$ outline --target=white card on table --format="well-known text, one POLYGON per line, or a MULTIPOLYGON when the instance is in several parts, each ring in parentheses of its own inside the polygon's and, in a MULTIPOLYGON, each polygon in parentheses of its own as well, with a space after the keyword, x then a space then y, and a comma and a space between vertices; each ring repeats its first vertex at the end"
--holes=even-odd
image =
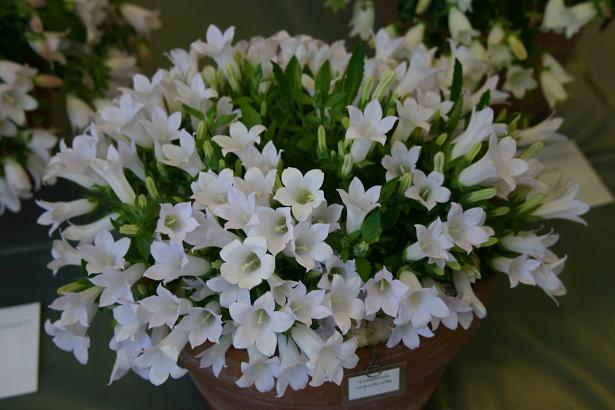
POLYGON ((23 305, 0 308, 0 399, 13 396, 36 392, 38 387, 38 372, 41 304, 37 302, 23 305))
POLYGON ((580 186, 579 198, 593 207, 610 204, 614 201, 613 195, 609 191, 586 158, 574 142, 569 140, 565 142, 553 144, 549 144, 541 151, 540 158, 543 163, 547 180, 551 180, 556 181, 560 173, 566 176, 572 177, 580 186))

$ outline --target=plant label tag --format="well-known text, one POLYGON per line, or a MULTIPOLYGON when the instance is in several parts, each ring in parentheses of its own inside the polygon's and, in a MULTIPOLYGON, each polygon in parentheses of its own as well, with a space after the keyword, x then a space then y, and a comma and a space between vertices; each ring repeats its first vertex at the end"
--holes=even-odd
POLYGON ((40 315, 41 307, 39 302, 29 304, 4 308, 0 308, 0 399, 18 395, 36 392, 38 387, 39 336, 40 330, 40 315))
POLYGON ((348 400, 355 400, 380 395, 387 393, 398 392, 400 389, 400 367, 380 371, 376 373, 368 373, 348 378, 348 400))

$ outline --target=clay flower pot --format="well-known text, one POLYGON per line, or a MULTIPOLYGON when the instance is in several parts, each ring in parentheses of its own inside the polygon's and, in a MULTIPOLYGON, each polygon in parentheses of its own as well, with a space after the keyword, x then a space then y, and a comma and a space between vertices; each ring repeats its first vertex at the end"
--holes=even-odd
MULTIPOLYGON (((361 348, 357 350, 360 360, 356 368, 345 370, 344 380, 340 386, 333 383, 328 383, 316 388, 309 386, 299 391, 294 391, 289 387, 283 397, 276 398, 275 389, 267 393, 260 393, 254 387, 240 388, 234 382, 241 377, 240 363, 248 361, 247 353, 232 348, 227 352, 226 361, 228 367, 223 369, 217 379, 211 369, 199 369, 199 359, 194 357, 207 346, 193 350, 187 349, 182 352, 180 359, 183 366, 189 370, 189 374, 211 408, 215 410, 308 409, 330 410, 347 409, 420 409, 428 400, 450 360, 471 340, 478 329, 482 320, 475 318, 468 330, 459 329, 452 331, 440 325, 433 338, 421 338, 421 345, 412 351, 401 344, 394 348, 388 348, 383 344, 361 348), (376 395, 367 395, 375 391, 376 395), (376 394, 384 390, 388 392, 376 394)), ((486 304, 489 300, 493 290, 494 280, 490 279, 479 283, 474 289, 477 296, 486 304)))

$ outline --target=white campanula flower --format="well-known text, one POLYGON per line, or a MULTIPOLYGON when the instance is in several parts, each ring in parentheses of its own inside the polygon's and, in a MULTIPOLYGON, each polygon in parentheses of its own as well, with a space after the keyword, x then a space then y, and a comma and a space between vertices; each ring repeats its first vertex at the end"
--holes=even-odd
POLYGON ((352 19, 351 19, 349 24, 351 28, 350 37, 358 36, 365 41, 369 39, 372 31, 375 19, 374 3, 370 0, 357 0, 354 6, 352 19))
POLYGON ((170 377, 177 379, 187 373, 187 370, 182 368, 177 365, 178 358, 180 353, 187 342, 187 335, 185 331, 172 330, 161 342, 154 346, 144 350, 142 354, 134 360, 134 365, 147 369, 148 378, 151 383, 158 386, 165 382, 170 377))
POLYGON ((210 289, 219 294, 219 300, 222 307, 228 308, 233 302, 250 303, 250 294, 249 289, 240 287, 236 284, 233 284, 229 282, 221 276, 220 276, 207 280, 206 284, 210 289))
POLYGON ((262 354, 253 346, 247 346, 250 361, 241 363, 242 376, 236 382, 237 386, 245 388, 254 385, 259 392, 264 393, 269 391, 275 387, 275 378, 279 375, 280 369, 280 361, 277 356, 271 357, 262 354))
POLYGON ((315 290, 308 292, 304 283, 298 282, 295 286, 291 288, 285 305, 282 310, 290 314, 295 320, 303 323, 311 327, 313 319, 323 319, 332 313, 327 307, 323 305, 324 290, 315 290))
POLYGON ((88 352, 90 344, 90 338, 86 334, 88 328, 78 323, 67 325, 63 324, 61 320, 52 323, 48 318, 44 324, 45 332, 53 338, 52 340, 55 345, 62 350, 68 352, 72 352, 77 360, 84 365, 88 363, 88 352))
POLYGON ((202 279, 197 277, 197 278, 182 278, 183 288, 188 291, 191 292, 190 299, 196 302, 202 301, 207 297, 215 294, 212 289, 210 289, 202 279))
POLYGON ((207 42, 198 41, 193 43, 191 47, 200 53, 208 56, 214 59, 219 67, 223 70, 230 64, 232 63, 232 51, 233 47, 231 45, 235 31, 235 27, 230 27, 223 32, 216 25, 209 25, 206 34, 206 38, 207 42))
POLYGON ((474 316, 472 307, 457 296, 451 296, 447 294, 442 285, 437 284, 432 280, 428 278, 423 280, 423 286, 428 287, 434 287, 438 290, 438 295, 445 303, 449 311, 449 315, 441 318, 440 317, 432 316, 431 322, 431 329, 435 331, 441 322, 447 329, 456 330, 460 324, 462 328, 467 330, 473 321, 474 316))
POLYGON ((549 142, 556 142, 565 141, 566 137, 562 133, 557 132, 563 123, 563 119, 558 117, 554 118, 550 117, 531 127, 524 129, 519 129, 514 131, 513 135, 517 140, 518 147, 528 146, 536 142, 541 141, 546 143, 549 142))
POLYGON ((140 262, 129 267, 124 270, 116 268, 104 268, 101 274, 95 276, 89 279, 92 283, 103 290, 98 303, 99 307, 103 307, 110 306, 116 303, 131 303, 134 301, 131 287, 142 277, 145 270, 145 265, 140 262))
POLYGON ((64 239, 72 241, 78 241, 81 243, 91 243, 101 231, 111 231, 113 228, 111 221, 117 217, 117 214, 111 214, 85 225, 71 225, 62 231, 64 239))
POLYGON ((472 250, 472 246, 478 246, 487 241, 495 233, 493 229, 484 225, 486 218, 486 212, 481 208, 472 208, 464 211, 462 207, 457 203, 452 203, 448 213, 446 225, 446 231, 456 245, 467 252, 469 254, 472 250))
POLYGON ((552 107, 568 99, 568 95, 564 87, 564 84, 570 83, 573 79, 565 70, 558 61, 549 54, 543 54, 542 63, 543 69, 540 73, 540 81, 542 90, 545 98, 551 107, 552 107))
POLYGON ((362 286, 362 283, 359 277, 354 277, 346 280, 341 275, 333 275, 330 289, 323 299, 323 305, 327 307, 331 310, 334 321, 339 328, 342 334, 346 334, 350 329, 351 325, 351 319, 359 321, 365 317, 365 309, 364 302, 358 297, 362 286))
POLYGON ((421 106, 414 98, 410 97, 404 100, 402 105, 401 101, 396 101, 397 113, 399 117, 399 122, 393 134, 392 139, 394 141, 406 141, 415 128, 420 128, 427 132, 430 126, 429 121, 434 114, 434 110, 421 106))
POLYGON ((399 309, 399 303, 401 299, 405 295, 408 290, 408 286, 404 283, 396 279, 393 279, 393 275, 384 267, 374 275, 374 277, 368 280, 365 286, 366 294, 365 303, 366 315, 371 315, 376 313, 381 309, 386 314, 392 317, 396 317, 399 309))
POLYGON ((437 203, 445 203, 449 200, 451 193, 449 189, 443 186, 444 179, 444 175, 433 170, 427 177, 421 170, 415 170, 412 175, 412 185, 405 191, 404 195, 419 202, 429 210, 433 209, 437 203))
POLYGON ((133 340, 118 341, 114 336, 109 343, 109 349, 116 351, 116 358, 108 383, 109 385, 114 381, 118 380, 124 376, 129 370, 133 370, 142 377, 147 378, 147 369, 140 368, 134 364, 134 360, 142 354, 144 350, 151 347, 151 340, 148 334, 144 331, 140 331, 137 337, 133 340))
POLYGON ((230 136, 222 135, 215 135, 212 139, 216 144, 220 146, 223 155, 225 156, 229 153, 234 153, 239 156, 246 148, 255 146, 253 144, 260 144, 260 134, 265 131, 265 127, 261 125, 255 125, 248 130, 244 124, 240 122, 233 122, 229 128, 230 136))
POLYGON ((579 185, 569 178, 560 178, 550 189, 545 196, 542 203, 532 214, 545 219, 565 219, 584 224, 587 223, 579 216, 588 212, 590 208, 588 204, 576 199, 579 191, 579 185))
POLYGON ((350 119, 350 126, 346 131, 345 140, 352 140, 351 154, 354 162, 359 162, 365 159, 374 142, 384 145, 386 141, 386 133, 392 129, 398 117, 391 116, 383 117, 382 108, 378 100, 375 99, 368 103, 363 112, 353 106, 347 106, 350 119))
POLYGON ((404 174, 413 172, 416 168, 416 162, 418 161, 421 150, 421 146, 413 146, 412 148, 408 149, 404 143, 400 141, 395 141, 391 147, 391 155, 385 155, 382 159, 382 167, 387 170, 385 178, 388 181, 396 177, 403 176, 404 174))
POLYGON ((48 263, 47 268, 51 270, 54 276, 60 268, 66 266, 81 266, 82 257, 79 251, 70 245, 66 240, 62 239, 63 240, 54 240, 52 244, 52 248, 51 252, 53 259, 52 261, 48 263))
POLYGON ((164 325, 173 328, 179 316, 187 313, 191 307, 191 303, 188 299, 179 298, 173 294, 161 284, 159 284, 156 291, 156 295, 150 296, 140 300, 139 303, 144 309, 150 313, 149 322, 149 329, 164 325))
POLYGON ((329 233, 329 226, 325 224, 317 224, 311 225, 309 222, 305 221, 300 223, 293 228, 293 237, 285 251, 285 254, 294 256, 295 260, 308 271, 314 268, 317 262, 323 263, 333 256, 333 251, 331 246, 324 242, 329 233))
POLYGON ((117 150, 112 144, 108 149, 106 161, 99 158, 92 158, 90 162, 90 167, 101 177, 102 177, 121 201, 127 204, 133 205, 136 197, 134 190, 127 179, 124 173, 124 168, 117 150))
POLYGON ((362 183, 359 178, 354 177, 350 184, 347 192, 341 189, 337 190, 346 208, 346 232, 351 233, 360 229, 367 214, 380 205, 378 202, 380 196, 381 186, 373 186, 366 191, 362 183))
POLYGON ((394 321, 395 325, 401 325, 410 322, 414 328, 418 329, 423 328, 429 324, 433 317, 443 318, 449 315, 448 307, 440 297, 435 287, 422 287, 416 276, 412 273, 408 271, 403 271, 400 276, 400 280, 406 284, 408 289, 404 297, 399 301, 399 312, 394 321))
POLYGON ((69 120, 73 130, 77 130, 85 128, 89 123, 92 116, 93 112, 92 108, 84 101, 71 93, 66 96, 66 107, 69 120))
POLYGON ((161 23, 158 10, 149 10, 131 3, 125 3, 120 6, 120 11, 132 27, 139 33, 148 37, 151 31, 159 29, 161 27, 161 23))
POLYGON ((386 62, 393 58, 401 45, 403 41, 403 37, 392 37, 385 28, 380 28, 374 37, 375 51, 375 58, 386 62))
POLYGON ((506 74, 506 80, 502 88, 511 92, 515 98, 520 99, 526 94, 526 92, 536 88, 538 84, 534 78, 534 70, 531 68, 524 68, 518 65, 512 65, 508 67, 506 74))
POLYGON ((517 153, 516 141, 511 137, 505 137, 498 140, 493 134, 489 141, 489 148, 485 155, 479 160, 463 170, 459 175, 459 181, 462 185, 471 186, 482 184, 494 185, 499 183, 500 192, 506 194, 515 189, 516 185, 515 177, 522 175, 529 169, 529 165, 527 161, 515 157, 517 153))
POLYGON ((471 306, 475 315, 480 319, 485 318, 487 311, 482 301, 474 294, 472 287, 473 278, 467 271, 453 271, 453 282, 458 295, 464 302, 471 306))
MULTIPOLYGON (((99 123, 99 128, 103 131, 115 134, 121 134, 123 130, 130 127, 133 121, 144 106, 139 102, 135 101, 130 93, 124 92, 116 104, 105 106, 99 109, 98 113, 103 121, 99 123)), ((142 146, 148 148, 152 146, 152 141, 149 137, 137 137, 137 143, 142 146)), ((132 137, 136 133, 130 133, 132 137)))
POLYGON ((223 205, 227 203, 227 193, 233 185, 233 170, 225 168, 217 174, 210 170, 199 173, 198 179, 190 185, 193 192, 192 198, 195 200, 194 207, 195 210, 201 210, 207 208, 211 209, 219 205, 223 205))
POLYGON ((195 357, 200 358, 200 368, 206 368, 211 367, 215 376, 218 377, 223 367, 227 367, 225 357, 226 352, 232 344, 232 336, 228 334, 221 337, 218 342, 213 344, 207 349, 195 357))
POLYGON ((325 262, 325 272, 322 276, 317 285, 318 288, 323 289, 329 289, 334 275, 340 275, 347 280, 354 277, 359 277, 356 268, 356 264, 354 259, 346 261, 343 261, 338 255, 334 255, 325 262))
POLYGON ((537 269, 532 272, 536 282, 536 285, 542 289, 545 293, 557 302, 554 298, 556 296, 562 296, 566 294, 566 289, 564 285, 558 277, 563 270, 566 257, 565 257, 542 263, 537 269))
POLYGON ((508 275, 511 287, 514 287, 521 283, 528 285, 535 285, 536 283, 532 273, 535 270, 541 265, 541 261, 530 258, 526 255, 521 255, 515 258, 499 257, 494 258, 491 263, 492 267, 498 271, 508 275))
POLYGON ((147 324, 149 319, 150 313, 139 304, 133 303, 123 303, 113 308, 113 317, 117 324, 114 328, 114 338, 118 343, 126 340, 135 340, 147 324))
POLYGON ((278 151, 272 141, 270 141, 263 147, 262 152, 252 146, 245 149, 242 153, 241 160, 245 169, 256 168, 260 169, 264 173, 277 168, 281 158, 282 150, 278 151))
POLYGON ((487 107, 479 111, 473 111, 466 129, 454 140, 455 144, 452 151, 452 158, 453 160, 470 152, 471 149, 477 144, 487 139, 492 132, 493 128, 493 123, 494 113, 492 109, 487 107))
POLYGON ((419 335, 427 338, 434 337, 434 333, 427 326, 416 328, 411 321, 403 324, 395 326, 385 345, 390 348, 397 346, 401 341, 408 349, 416 349, 420 344, 420 340, 419 335))
POLYGON ((313 209, 320 205, 324 200, 324 194, 321 189, 324 179, 324 173, 320 170, 315 169, 307 172, 303 175, 297 168, 286 168, 282 173, 281 179, 284 186, 275 192, 274 199, 283 205, 291 207, 293 216, 299 221, 307 220, 313 209))
POLYGON ((186 235, 185 242, 194 246, 192 250, 197 250, 211 247, 222 248, 229 244, 231 242, 239 239, 236 235, 222 228, 212 213, 208 209, 204 215, 202 212, 195 211, 192 215, 197 221, 197 227, 186 235))
POLYGON ((277 397, 282 397, 289 385, 295 391, 303 389, 308 384, 310 370, 307 366, 307 358, 301 353, 291 337, 287 337, 278 333, 278 346, 280 361, 280 369, 276 385, 277 397))
POLYGON ((185 239, 186 235, 198 227, 198 221, 192 216, 193 212, 192 207, 190 202, 184 202, 173 205, 169 203, 161 204, 160 207, 159 219, 157 224, 156 231, 162 234, 168 235, 169 239, 180 243, 185 239))
POLYGON ((210 270, 210 264, 206 260, 190 255, 186 254, 183 247, 180 243, 173 241, 166 242, 162 241, 153 241, 150 247, 150 251, 156 263, 146 269, 143 276, 156 280, 161 281, 166 284, 183 276, 200 276, 206 273, 210 270))
POLYGON ((294 238, 294 231, 293 222, 289 207, 282 207, 275 209, 262 207, 256 213, 256 223, 247 227, 247 232, 250 237, 259 236, 264 237, 266 241, 268 251, 274 256, 286 248, 287 244, 294 238))
POLYGON ((265 173, 259 168, 254 167, 247 169, 243 178, 235 177, 233 181, 234 186, 246 195, 253 193, 255 194, 255 203, 260 206, 267 207, 270 205, 273 190, 276 178, 276 170, 270 170, 265 173))
POLYGON ((394 91, 394 95, 401 97, 408 95, 424 85, 429 80, 434 77, 437 73, 442 71, 442 68, 432 66, 432 53, 428 51, 423 47, 418 47, 413 50, 409 65, 403 74, 399 78, 399 83, 394 91))
POLYGON ((111 233, 106 230, 102 230, 96 236, 94 240, 94 244, 84 244, 77 247, 83 258, 87 262, 86 269, 89 274, 100 273, 106 268, 110 268, 123 269, 125 261, 124 258, 130 246, 131 241, 130 238, 122 238, 115 242, 111 233))
POLYGON ((71 147, 68 147, 62 139, 59 144, 59 153, 54 156, 50 160, 43 179, 44 182, 52 182, 58 177, 70 180, 84 187, 90 187, 96 184, 104 185, 105 181, 90 167, 91 160, 97 156, 97 145, 98 139, 94 128, 92 128, 92 135, 81 135, 77 136, 73 139, 71 147))
POLYGON ((460 11, 457 7, 453 7, 449 10, 448 17, 448 27, 452 37, 457 42, 467 45, 471 43, 473 38, 479 35, 478 31, 474 29, 465 14, 460 11))
POLYGON ((224 226, 224 230, 241 229, 258 222, 257 216, 255 215, 256 209, 256 205, 255 201, 256 193, 253 192, 247 195, 235 188, 230 188, 227 194, 227 203, 214 207, 211 212, 227 221, 224 226))
POLYGON ((354 337, 347 341, 344 340, 341 334, 335 331, 327 340, 323 340, 315 331, 306 326, 301 324, 293 327, 291 332, 293 340, 298 345, 308 358, 307 366, 310 370, 311 381, 310 386, 317 387, 326 382, 333 382, 340 385, 343 379, 343 368, 354 368, 360 359, 355 353, 357 346, 357 341, 354 337))
POLYGON ((252 236, 245 239, 243 243, 238 240, 233 241, 220 250, 220 257, 224 262, 221 266, 220 271, 223 278, 231 284, 235 284, 242 288, 251 289, 270 277, 274 271, 275 265, 274 257, 267 253, 267 243, 265 238, 261 236, 252 236))
POLYGON ((200 158, 196 149, 195 137, 191 135, 186 131, 181 129, 179 139, 180 145, 170 144, 164 144, 161 148, 163 157, 159 162, 179 168, 183 170, 193 177, 205 168, 205 166, 200 158))
POLYGON ((193 306, 182 319, 176 327, 176 329, 182 330, 188 333, 188 339, 192 348, 202 345, 205 341, 209 341, 213 343, 217 343, 221 337, 222 331, 222 317, 220 311, 220 306, 215 302, 210 302, 204 307, 199 307, 193 306))
POLYGON ((145 130, 154 141, 155 150, 156 156, 159 160, 164 158, 162 151, 162 146, 169 144, 180 138, 181 116, 181 112, 174 112, 168 116, 161 107, 156 106, 151 114, 151 120, 143 119, 141 122, 145 130))
POLYGON ((543 235, 537 235, 532 231, 522 231, 515 234, 510 234, 498 239, 499 243, 505 248, 517 253, 527 255, 535 259, 542 260, 546 258, 551 258, 552 254, 548 248, 552 246, 558 241, 559 237, 557 234, 550 233, 543 235))
POLYGON ((61 311, 61 317, 58 323, 64 326, 68 326, 77 323, 84 327, 88 327, 93 318, 96 313, 96 305, 95 301, 101 293, 101 289, 97 287, 92 287, 79 292, 67 292, 55 300, 49 307, 50 309, 61 311))
POLYGON ((417 241, 406 248, 405 253, 406 258, 410 260, 417 261, 427 257, 430 263, 435 263, 442 268, 448 262, 455 260, 453 256, 449 251, 454 245, 447 233, 445 225, 439 218, 430 223, 429 228, 419 224, 415 225, 417 237, 417 241))
POLYGON ((49 202, 40 200, 36 201, 37 205, 46 211, 38 217, 37 222, 42 225, 50 225, 50 229, 49 234, 53 233, 59 226, 61 224, 69 219, 87 214, 96 208, 96 204, 88 199, 78 199, 73 201, 63 202, 49 202))
POLYGON ((198 110, 206 111, 212 103, 210 99, 217 97, 218 93, 214 90, 210 88, 206 88, 202 75, 199 73, 195 73, 189 84, 176 80, 175 83, 177 90, 177 101, 198 110))
POLYGON ((549 30, 558 33, 564 33, 566 38, 570 38, 574 35, 584 26, 595 17, 597 13, 596 6, 589 1, 576 4, 570 7, 566 6, 564 0, 549 0, 545 8, 542 27, 545 31, 549 30))
POLYGON ((236 302, 229 307, 229 311, 232 318, 238 326, 233 338, 233 344, 235 348, 245 348, 255 343, 257 350, 265 356, 271 357, 275 352, 277 344, 276 333, 284 332, 290 328, 294 321, 291 315, 282 311, 275 311, 275 303, 271 292, 266 292, 251 304, 236 302))
POLYGON ((318 207, 314 208, 308 220, 313 224, 325 224, 329 225, 329 232, 337 231, 340 227, 339 221, 343 210, 343 205, 335 204, 327 205, 327 201, 323 201, 318 207))

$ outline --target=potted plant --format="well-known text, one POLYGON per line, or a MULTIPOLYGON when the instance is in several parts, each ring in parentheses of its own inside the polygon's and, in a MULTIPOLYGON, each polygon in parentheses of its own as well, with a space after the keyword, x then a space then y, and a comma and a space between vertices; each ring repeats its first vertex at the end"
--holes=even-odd
POLYGON ((131 369, 156 385, 189 372, 213 408, 357 408, 403 401, 405 408, 418 408, 427 400, 447 362, 466 342, 485 313, 492 272, 507 274, 512 287, 521 283, 540 287, 552 298, 566 293, 558 277, 565 261, 550 251, 558 236, 533 224, 555 218, 578 220, 589 207, 576 199, 577 185, 566 179, 552 186, 541 179, 541 166, 535 155, 546 142, 560 137, 553 118, 533 128, 521 128, 523 115, 495 107, 506 98, 487 77, 474 88, 464 86, 461 64, 453 57, 419 45, 407 50, 401 39, 379 34, 374 55, 368 58, 361 46, 350 54, 342 42, 327 44, 306 36, 293 37, 283 32, 233 44, 234 28, 223 31, 210 25, 205 40, 170 52, 171 68, 158 71, 153 77, 135 76, 133 89, 124 89, 114 104, 100 109, 90 127, 51 159, 46 177, 69 179, 82 187, 83 195, 71 201, 49 204, 39 221, 62 233, 53 244, 51 270, 74 265, 84 276, 60 289, 60 297, 49 306, 62 313, 59 319, 44 326, 60 349, 73 352, 81 363, 87 362, 88 328, 99 310, 113 314, 114 335, 108 346, 118 354, 109 381, 115 381, 131 369))
POLYGON ((81 129, 89 123, 94 107, 105 103, 119 85, 126 85, 136 72, 137 61, 147 58, 146 41, 150 31, 160 26, 159 13, 122 1, 5 0, 0 6, 0 37, 5 40, 0 47, 0 215, 7 209, 17 213, 21 208, 21 199, 33 198, 32 192, 40 187, 42 175, 57 141, 56 133, 64 126, 66 116, 51 112, 55 105, 65 106, 72 129, 81 129))

